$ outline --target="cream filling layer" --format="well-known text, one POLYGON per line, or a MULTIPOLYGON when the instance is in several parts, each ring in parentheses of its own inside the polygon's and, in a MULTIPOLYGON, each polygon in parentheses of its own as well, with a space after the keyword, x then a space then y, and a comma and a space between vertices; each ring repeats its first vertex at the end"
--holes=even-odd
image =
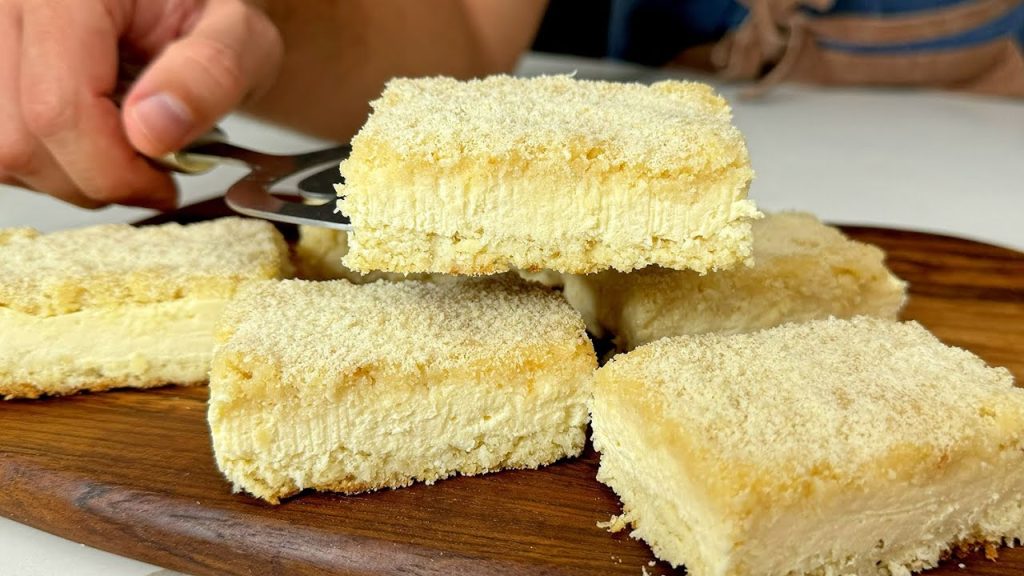
MULTIPOLYGON (((386 270, 394 272, 477 274, 497 273, 514 268, 533 270, 543 268, 583 274, 610 268, 627 271, 653 264, 682 269, 706 270, 727 268, 749 261, 751 237, 748 218, 758 216, 755 206, 732 187, 718 181, 690 204, 666 194, 653 194, 630 189, 605 189, 593 183, 576 183, 579 193, 563 192, 559 186, 526 177, 520 182, 502 183, 497 190, 444 181, 404 188, 402 193, 378 198, 348 212, 354 227, 344 265, 357 271, 386 270), (513 199, 508 204, 499 201, 505 197, 513 199)), ((388 178, 382 178, 378 190, 394 189, 401 185, 388 178)), ((345 199, 351 208, 359 203, 345 199)))
POLYGON ((17 383, 70 387, 97 380, 124 380, 128 383, 155 380, 188 383, 205 380, 214 346, 214 329, 227 301, 223 299, 181 299, 166 302, 90 308, 67 314, 44 317, 32 315, 6 308, 0 308, 0 334, 4 335, 0 353, 0 376, 17 383))
POLYGON ((593 353, 588 345, 544 363, 536 352, 518 350, 525 362, 538 361, 538 369, 519 369, 502 359, 494 366, 439 373, 386 373, 369 369, 361 379, 335 382, 315 381, 286 383, 273 380, 279 376, 274 367, 256 359, 224 354, 213 362, 208 416, 217 464, 231 482, 255 495, 273 502, 306 488, 355 492, 408 485, 414 481, 432 482, 455 474, 474 475, 506 468, 535 468, 567 456, 576 456, 583 448, 588 417, 586 403, 591 391, 594 363, 593 353))
POLYGON ((973 458, 953 463, 943 470, 913 483, 895 480, 862 493, 850 491, 810 499, 800 505, 772 514, 768 512, 752 526, 749 538, 734 550, 734 557, 750 571, 766 574, 805 573, 822 566, 831 566, 834 574, 850 575, 884 573, 898 575, 935 566, 942 554, 953 545, 964 542, 993 541, 1024 536, 1024 452, 1008 449, 998 455, 995 462, 973 458))
MULTIPOLYGON (((490 236, 500 238, 529 238, 547 242, 583 237, 606 243, 651 243, 652 238, 682 243, 695 237, 710 237, 731 223, 759 215, 753 203, 745 198, 751 172, 743 168, 720 172, 707 179, 654 179, 626 170, 593 175, 581 174, 574 170, 534 168, 513 174, 489 166, 445 172, 376 170, 359 189, 350 184, 338 190, 349 197, 338 201, 339 209, 351 217, 355 231, 352 239, 357 242, 362 232, 380 227, 400 228, 446 236, 461 234, 490 236)), ((349 182, 361 180, 353 176, 349 182)))

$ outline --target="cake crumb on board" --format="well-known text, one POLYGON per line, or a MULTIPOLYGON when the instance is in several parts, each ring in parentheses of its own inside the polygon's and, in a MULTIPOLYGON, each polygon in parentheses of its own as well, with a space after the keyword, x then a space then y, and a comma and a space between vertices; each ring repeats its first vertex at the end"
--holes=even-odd
POLYGON ((627 527, 631 520, 626 513, 618 515, 613 515, 606 521, 600 521, 596 523, 596 526, 605 530, 611 533, 616 533, 620 532, 627 527))

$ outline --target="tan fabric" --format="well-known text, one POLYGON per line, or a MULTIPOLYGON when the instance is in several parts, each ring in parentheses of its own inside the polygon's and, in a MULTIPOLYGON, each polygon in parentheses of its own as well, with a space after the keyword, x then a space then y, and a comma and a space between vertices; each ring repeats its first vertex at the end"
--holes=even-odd
POLYGON ((899 15, 882 18, 869 18, 862 16, 839 15, 808 20, 807 25, 815 35, 832 40, 854 42, 861 44, 886 44, 927 40, 939 36, 945 36, 976 27, 997 18, 1020 5, 1020 0, 984 0, 911 15, 899 15))
POLYGON ((1004 96, 1024 97, 1024 55, 1013 39, 1001 38, 978 45, 953 49, 902 53, 858 53, 830 49, 821 42, 838 42, 868 46, 918 42, 951 35, 979 27, 1019 7, 1022 0, 988 0, 905 15, 870 17, 859 15, 816 16, 801 10, 801 5, 823 11, 832 7, 834 0, 746 0, 751 13, 740 26, 711 47, 699 47, 686 50, 673 61, 674 65, 696 66, 714 70, 727 79, 759 81, 745 95, 754 96, 785 80, 831 85, 928 86, 1004 96), (706 66, 700 66, 701 58, 708 60, 706 66))
POLYGON ((809 39, 787 77, 791 80, 830 85, 929 86, 1000 95, 1024 97, 1024 64, 1020 51, 1013 42, 1006 38, 956 51, 881 57, 821 50, 809 39))

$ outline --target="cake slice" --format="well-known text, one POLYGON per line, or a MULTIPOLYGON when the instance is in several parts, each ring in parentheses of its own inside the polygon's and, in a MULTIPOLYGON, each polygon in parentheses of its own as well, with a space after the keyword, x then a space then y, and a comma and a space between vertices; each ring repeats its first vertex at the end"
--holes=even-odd
POLYGON ((970 352, 945 346, 919 325, 861 317, 850 320, 830 319, 782 326, 750 334, 684 336, 662 339, 617 357, 597 372, 592 410, 593 443, 601 455, 598 479, 613 488, 623 502, 623 518, 660 558, 697 576, 796 575, 904 575, 936 565, 948 551, 983 544, 990 548, 1024 538, 1024 395, 1005 368, 990 368, 970 352))
POLYGON ((906 285, 886 268, 881 249, 849 239, 835 228, 823 224, 811 214, 790 212, 771 214, 753 223, 754 265, 706 275, 653 267, 627 274, 610 271, 592 275, 565 276, 565 296, 583 316, 591 332, 600 336, 613 335, 619 350, 629 350, 662 337, 712 332, 737 333, 830 316, 845 317, 868 315, 895 320, 906 298, 906 285))
POLYGON ((206 380, 214 345, 214 326, 229 297, 245 282, 281 277, 288 269, 287 245, 273 226, 263 221, 229 218, 185 226, 174 224, 137 228, 126 225, 106 225, 42 235, 30 229, 0 230, 0 335, 0 395, 6 399, 68 394, 83 390, 200 383, 206 380))
POLYGON ((559 295, 511 277, 430 282, 383 282, 355 285, 343 280, 328 282, 288 281, 253 285, 236 299, 225 315, 211 373, 209 419, 217 465, 235 487, 272 503, 305 489, 351 493, 404 486, 416 481, 429 483, 457 474, 473 475, 508 468, 535 468, 578 453, 583 448, 596 358, 580 318, 559 295))
POLYGON ((339 209, 350 217, 354 228, 345 265, 357 271, 431 272, 476 275, 518 269, 586 273, 611 268, 626 271, 652 264, 704 272, 746 263, 750 256, 750 219, 759 215, 746 196, 752 173, 744 141, 732 123, 730 107, 706 84, 672 81, 646 85, 576 80, 567 76, 524 78, 498 76, 464 82, 448 78, 393 79, 373 106, 373 114, 352 142, 352 154, 340 167, 346 182, 339 187, 339 209))

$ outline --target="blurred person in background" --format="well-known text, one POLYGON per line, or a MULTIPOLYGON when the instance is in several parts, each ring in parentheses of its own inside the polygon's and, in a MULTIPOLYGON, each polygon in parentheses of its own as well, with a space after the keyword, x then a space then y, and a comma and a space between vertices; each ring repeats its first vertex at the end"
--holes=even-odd
POLYGON ((716 73, 727 79, 751 81, 755 93, 786 80, 836 85, 930 86, 1017 97, 1024 97, 1024 0, 551 0, 431 0, 0 0, 0 182, 36 190, 88 208, 116 203, 173 209, 177 194, 170 176, 147 161, 183 147, 235 108, 320 137, 347 141, 367 117, 368 103, 391 77, 445 74, 465 78, 512 70, 522 52, 529 48, 624 60, 655 66, 684 66, 716 73), (142 70, 121 100, 118 87, 130 69, 142 70))
POLYGON ((831 85, 926 86, 1024 98, 1024 0, 610 0, 587 3, 592 7, 590 29, 598 29, 606 21, 607 33, 583 37, 583 42, 566 41, 573 19, 583 1, 553 0, 534 48, 625 60, 652 66, 683 66, 716 73, 726 79, 756 81, 759 91, 786 80, 831 85))

